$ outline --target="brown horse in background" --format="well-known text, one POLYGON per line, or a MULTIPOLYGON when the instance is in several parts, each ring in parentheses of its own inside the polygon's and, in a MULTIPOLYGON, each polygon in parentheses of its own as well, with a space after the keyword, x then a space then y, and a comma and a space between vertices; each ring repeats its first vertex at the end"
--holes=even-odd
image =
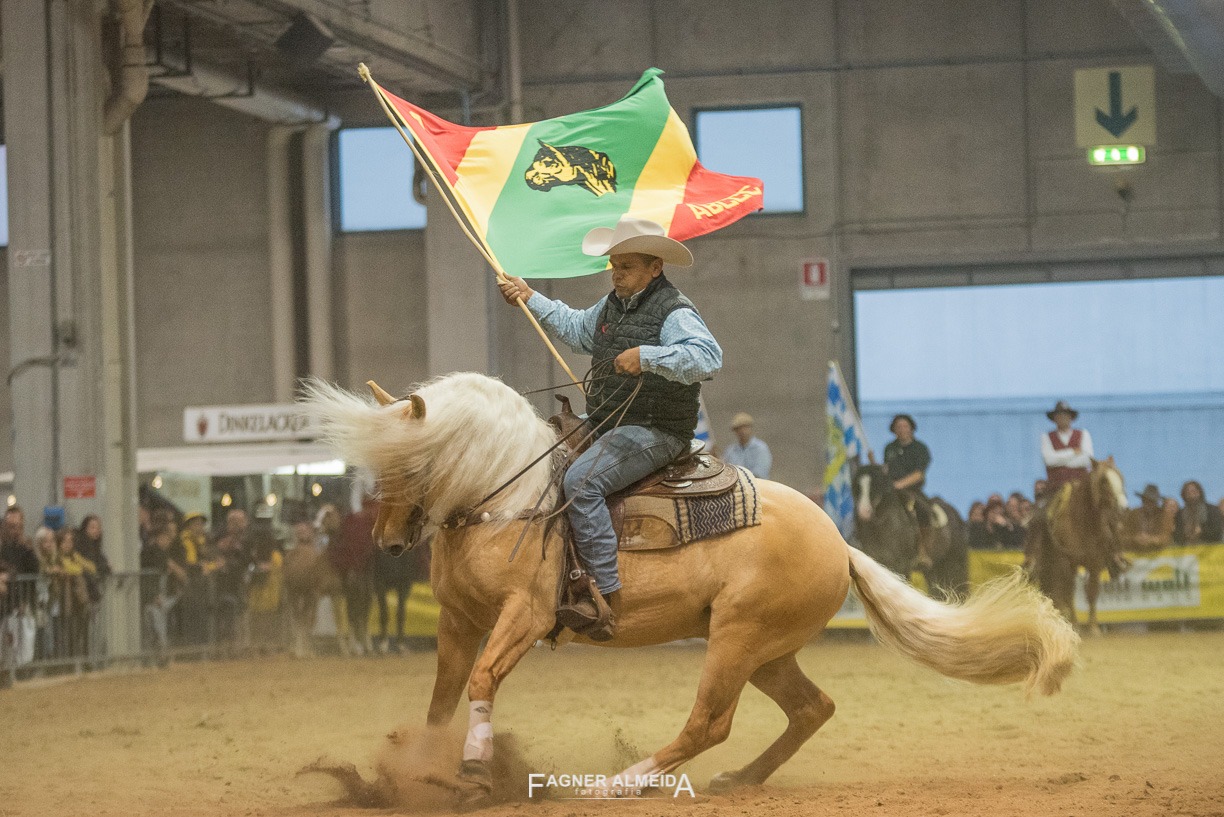
POLYGON ((346 599, 342 581, 323 548, 307 545, 300 545, 285 552, 283 569, 287 602, 290 611, 292 632, 292 652, 296 657, 303 658, 314 654, 313 636, 320 598, 326 597, 330 599, 336 622, 337 647, 345 655, 350 653, 347 635, 346 599))
POLYGON ((1085 592, 1089 610, 1087 624, 1090 634, 1100 634, 1096 610, 1102 572, 1108 570, 1112 575, 1124 568, 1121 520, 1128 505, 1123 478, 1112 457, 1100 461, 1094 460, 1090 472, 1086 477, 1062 486, 1029 524, 1024 563, 1042 590, 1071 623, 1077 624, 1074 603, 1076 579, 1080 567, 1086 571, 1085 592))
MULTIPOLYGON (((949 677, 989 684, 1020 682, 1047 694, 1057 691, 1074 662, 1078 637, 1047 601, 1015 576, 985 587, 961 605, 929 599, 843 540, 832 520, 805 496, 779 483, 760 480, 760 525, 666 549, 621 552, 622 606, 614 639, 597 646, 633 648, 698 637, 709 641, 695 705, 679 736, 621 774, 631 782, 670 772, 728 737, 741 692, 749 682, 775 701, 789 718, 783 733, 748 766, 716 776, 710 787, 720 790, 763 782, 834 714, 833 700, 807 678, 795 657, 839 610, 853 584, 880 642, 949 677)), ((564 548, 560 533, 531 510, 559 503, 547 454, 558 434, 522 396, 499 381, 472 372, 439 377, 398 401, 371 383, 377 402, 319 381, 308 382, 304 409, 318 420, 321 433, 349 462, 374 470, 382 495, 373 535, 377 545, 394 555, 433 535, 432 586, 440 606, 437 675, 426 723, 439 729, 450 724, 466 689, 470 721, 457 783, 465 806, 487 802, 492 793, 493 713, 498 689, 524 655, 553 629, 564 548)))
POLYGON ((968 545, 968 533, 965 521, 954 507, 939 496, 930 497, 930 503, 944 513, 945 521, 937 526, 931 541, 930 555, 933 563, 928 567, 920 567, 932 595, 938 598, 950 599, 963 596, 969 591, 968 545))

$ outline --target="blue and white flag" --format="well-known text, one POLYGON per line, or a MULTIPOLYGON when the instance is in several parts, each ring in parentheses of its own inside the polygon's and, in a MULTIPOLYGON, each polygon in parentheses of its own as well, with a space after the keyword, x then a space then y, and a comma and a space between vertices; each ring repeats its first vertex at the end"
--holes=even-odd
POLYGON ((851 487, 851 465, 864 457, 869 448, 862 424, 836 362, 830 360, 827 381, 826 428, 826 445, 827 465, 824 477, 824 509, 836 524, 844 537, 850 540, 854 527, 854 506, 851 487))

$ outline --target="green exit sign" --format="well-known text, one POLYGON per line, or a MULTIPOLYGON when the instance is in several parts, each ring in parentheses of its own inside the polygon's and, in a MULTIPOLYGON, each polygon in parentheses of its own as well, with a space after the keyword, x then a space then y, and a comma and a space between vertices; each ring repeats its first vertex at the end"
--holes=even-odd
POLYGON ((1088 160, 1091 165, 1101 166, 1142 164, 1145 160, 1146 156, 1144 147, 1133 145, 1109 145, 1090 148, 1088 152, 1088 160))

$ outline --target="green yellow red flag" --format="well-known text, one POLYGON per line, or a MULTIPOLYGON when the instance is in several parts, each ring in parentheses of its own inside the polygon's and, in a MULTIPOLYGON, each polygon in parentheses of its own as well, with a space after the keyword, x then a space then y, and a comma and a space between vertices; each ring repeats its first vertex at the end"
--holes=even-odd
POLYGON ((504 272, 527 278, 569 278, 604 270, 607 258, 592 258, 581 253, 581 239, 593 227, 612 227, 625 213, 662 224, 671 238, 683 240, 715 231, 763 207, 763 184, 759 179, 714 173, 700 165, 686 126, 667 101, 659 68, 648 69, 625 97, 606 106, 538 122, 496 127, 467 127, 448 122, 386 91, 370 79, 371 86, 383 99, 391 118, 411 135, 438 184, 444 185, 465 220, 471 237, 504 272))

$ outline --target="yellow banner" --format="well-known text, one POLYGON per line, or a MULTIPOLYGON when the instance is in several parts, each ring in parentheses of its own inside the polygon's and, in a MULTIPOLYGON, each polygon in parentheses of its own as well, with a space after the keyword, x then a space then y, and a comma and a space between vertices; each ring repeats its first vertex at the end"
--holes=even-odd
MULTIPOLYGON (((403 635, 409 637, 436 637, 440 607, 433 596, 430 584, 418 582, 413 584, 405 608, 403 635)), ((368 632, 375 635, 382 633, 376 597, 370 609, 368 632)), ((388 592, 385 600, 389 614, 388 627, 394 627, 394 622, 396 598, 394 592, 388 592)))
MULTIPOLYGON (((1132 561, 1131 568, 1112 582, 1104 574, 1098 601, 1098 619, 1105 623, 1121 623, 1224 618, 1224 544, 1173 547, 1145 554, 1127 554, 1132 561)), ((989 580, 1009 573, 1022 564, 1023 554, 1015 551, 969 551, 969 573, 971 586, 975 587, 989 580)), ((852 592, 846 603, 828 626, 838 628, 860 628, 866 626, 863 609, 852 592)), ((1082 570, 1077 578, 1075 607, 1082 622, 1086 616, 1087 602, 1084 592, 1085 575, 1082 570)), ((925 589, 921 575, 916 573, 911 578, 916 587, 925 589)))

